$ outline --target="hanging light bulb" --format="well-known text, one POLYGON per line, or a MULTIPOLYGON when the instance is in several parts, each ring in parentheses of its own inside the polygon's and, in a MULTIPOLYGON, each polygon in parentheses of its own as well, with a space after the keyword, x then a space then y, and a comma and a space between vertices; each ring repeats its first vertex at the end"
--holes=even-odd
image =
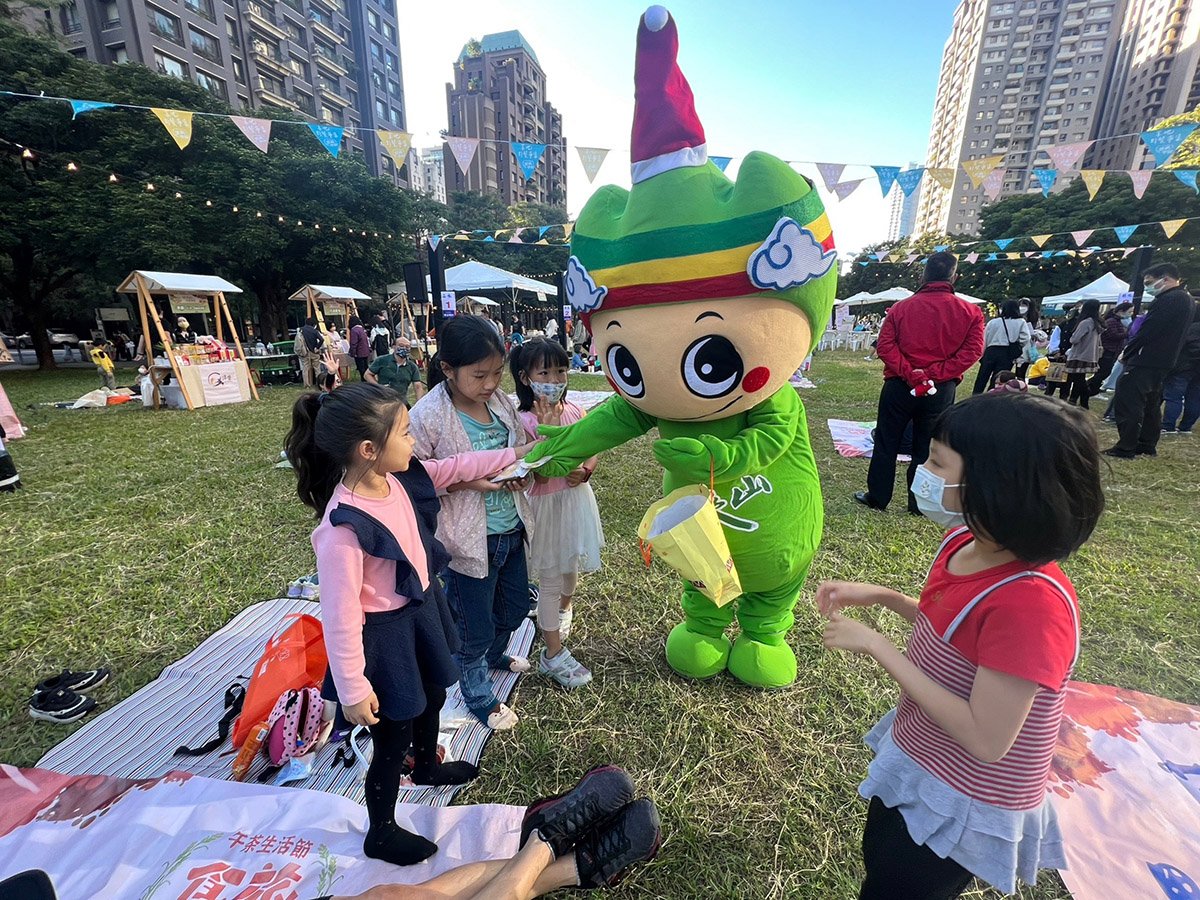
POLYGON ((110 183, 116 183, 118 180, 117 176, 115 174, 110 174, 109 179, 108 179, 110 183))
POLYGON ((206 200, 206 207, 212 207, 212 205, 213 205, 211 200, 206 200))
POLYGON ((146 185, 146 189, 148 192, 152 192, 156 189, 152 182, 148 182, 146 185))
POLYGON ((284 218, 283 216, 279 216, 278 218, 278 222, 280 223, 284 222, 284 218))
POLYGON ((238 206, 234 205, 232 208, 232 212, 234 213, 238 213, 240 211, 239 210, 238 206))
POLYGON ((335 225, 332 229, 333 232, 337 232, 337 228, 335 225))
POLYGON ((22 154, 22 158, 27 159, 33 159, 34 155, 32 151, 28 148, 24 148, 22 154))
POLYGON ((182 199, 182 195, 183 196, 181 192, 176 191, 175 194, 175 199, 182 199))
POLYGON ((68 163, 67 167, 67 171, 74 172, 79 171, 77 166, 73 161, 68 163))
POLYGON ((313 228, 319 230, 320 228, 319 222, 318 224, 314 224, 313 228))
POLYGON ((263 213, 262 215, 261 211, 257 211, 259 212, 256 212, 256 218, 262 218, 263 213))
POLYGON ((303 223, 302 220, 297 220, 297 226, 303 227, 303 223))

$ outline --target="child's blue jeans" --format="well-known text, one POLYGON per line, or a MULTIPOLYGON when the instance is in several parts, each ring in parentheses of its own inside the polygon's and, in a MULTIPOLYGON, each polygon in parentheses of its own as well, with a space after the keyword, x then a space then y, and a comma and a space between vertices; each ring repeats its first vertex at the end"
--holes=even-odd
POLYGON ((489 667, 504 668, 504 657, 511 635, 529 613, 529 587, 523 527, 504 534, 487 535, 489 570, 485 578, 471 578, 448 568, 446 572, 446 592, 458 625, 460 646, 455 656, 461 671, 460 690, 469 709, 485 724, 489 713, 498 702, 491 685, 489 667))

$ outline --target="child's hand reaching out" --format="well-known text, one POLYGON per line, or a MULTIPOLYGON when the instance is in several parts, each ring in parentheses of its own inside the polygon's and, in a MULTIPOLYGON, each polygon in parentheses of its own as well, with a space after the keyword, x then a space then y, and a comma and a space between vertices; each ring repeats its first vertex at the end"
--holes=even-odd
POLYGON ((372 691, 368 697, 358 703, 343 707, 343 713, 347 721, 354 725, 370 726, 378 723, 379 703, 376 694, 372 691))
POLYGON ((826 648, 843 650, 854 653, 873 655, 875 649, 883 638, 877 631, 855 620, 847 618, 837 611, 833 611, 823 634, 823 642, 826 648))
POLYGON ((865 583, 840 581, 825 581, 818 587, 814 600, 819 612, 828 619, 842 607, 855 606, 864 607, 874 605, 879 602, 879 590, 877 586, 865 583))

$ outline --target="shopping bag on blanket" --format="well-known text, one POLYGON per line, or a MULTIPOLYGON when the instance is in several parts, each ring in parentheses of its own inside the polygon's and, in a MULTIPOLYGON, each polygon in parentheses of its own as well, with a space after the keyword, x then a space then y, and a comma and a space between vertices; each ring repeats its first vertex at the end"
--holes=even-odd
POLYGON ((327 658, 320 621, 306 613, 287 617, 293 620, 287 628, 269 640, 248 684, 241 712, 235 724, 232 741, 235 747, 241 747, 254 726, 267 720, 280 698, 287 692, 321 684, 327 670, 327 658))
POLYGON ((1052 362, 1049 367, 1046 374, 1046 381, 1053 383, 1065 383, 1068 379, 1067 363, 1063 362, 1052 362))
POLYGON ((742 593, 739 577, 715 505, 715 489, 710 477, 710 485, 690 485, 678 489, 651 505, 639 525, 638 534, 644 560, 649 566, 652 551, 718 606, 726 605, 742 593))

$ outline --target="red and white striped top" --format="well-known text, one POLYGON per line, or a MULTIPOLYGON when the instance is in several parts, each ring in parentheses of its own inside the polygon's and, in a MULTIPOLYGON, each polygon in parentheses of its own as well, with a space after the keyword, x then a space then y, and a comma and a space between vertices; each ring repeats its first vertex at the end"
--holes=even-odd
MULTIPOLYGON (((934 681, 961 698, 969 699, 978 667, 950 643, 955 630, 980 602, 1000 587, 1024 579, 1041 579, 1050 584, 1066 605, 1075 629, 1075 651, 1059 690, 1038 689, 1030 711, 1012 747, 1000 761, 986 764, 970 754, 938 725, 906 694, 902 694, 892 730, 894 742, 920 765, 953 788, 974 799, 1006 809, 1021 810, 1035 808, 1043 802, 1047 777, 1059 733, 1066 684, 1078 657, 1078 615, 1071 595, 1059 582, 1044 573, 1032 570, 1016 573, 993 583, 970 600, 940 636, 924 613, 919 611, 906 650, 907 657, 934 681)), ((939 558, 949 544, 966 534, 963 529, 948 536, 938 554, 939 558)))

